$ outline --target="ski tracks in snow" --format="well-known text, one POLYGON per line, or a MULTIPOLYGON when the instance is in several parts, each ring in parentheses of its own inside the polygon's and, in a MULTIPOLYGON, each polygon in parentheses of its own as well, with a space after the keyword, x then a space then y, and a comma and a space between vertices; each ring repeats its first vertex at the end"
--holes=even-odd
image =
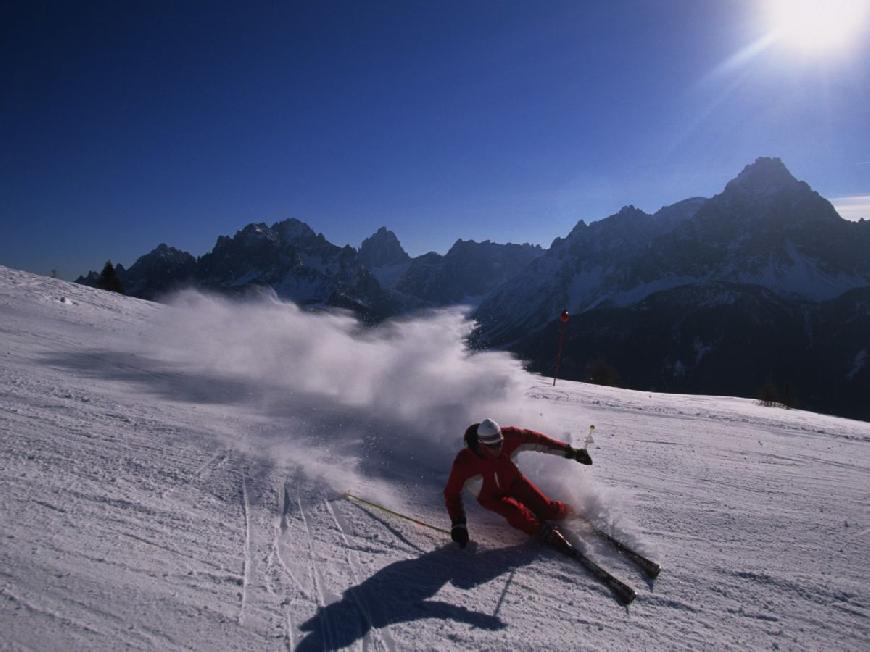
POLYGON ((281 641, 280 646, 292 652, 301 644, 329 649, 345 648, 376 651, 392 651, 399 647, 387 631, 377 626, 365 597, 357 589, 368 577, 362 555, 383 553, 382 546, 361 545, 344 515, 316 488, 300 483, 298 477, 271 482, 272 509, 264 510, 261 499, 267 478, 259 477, 253 469, 236 469, 243 533, 240 538, 242 565, 238 610, 235 621, 244 628, 281 641))
POLYGON ((247 628, 256 627, 264 614, 270 614, 274 629, 271 635, 283 638, 284 649, 295 650, 304 640, 309 647, 313 643, 325 649, 345 648, 378 651, 392 651, 399 647, 387 631, 377 626, 364 596, 359 594, 358 586, 369 577, 361 555, 382 552, 379 548, 358 544, 347 520, 320 490, 300 485, 297 477, 273 483, 272 497, 276 498, 277 512, 270 513, 268 525, 264 522, 252 493, 252 477, 243 474, 241 488, 245 525, 244 556, 244 574, 238 622, 247 628), (257 534, 260 525, 271 529, 269 542, 259 549, 257 534), (268 604, 257 604, 266 597, 268 604))
POLYGON ((332 649, 334 637, 333 626, 329 619, 325 610, 326 603, 321 586, 322 580, 315 559, 314 537, 302 504, 301 497, 297 492, 296 500, 300 518, 305 530, 308 547, 308 567, 312 585, 316 598, 316 606, 323 616, 318 619, 322 640, 326 649, 332 649))
POLYGON ((238 623, 242 626, 245 609, 247 602, 248 590, 252 565, 251 550, 251 511, 250 502, 247 489, 247 484, 245 473, 241 472, 241 487, 243 502, 243 506, 245 525, 244 559, 243 570, 243 576, 241 602, 238 618, 238 623))
POLYGON ((393 650, 397 647, 387 631, 381 632, 375 625, 363 599, 359 596, 356 588, 360 583, 359 561, 357 551, 352 552, 357 556, 357 562, 353 562, 351 544, 339 519, 334 508, 328 500, 324 500, 323 503, 340 535, 346 559, 354 586, 347 590, 368 626, 367 637, 371 636, 381 649, 393 650))

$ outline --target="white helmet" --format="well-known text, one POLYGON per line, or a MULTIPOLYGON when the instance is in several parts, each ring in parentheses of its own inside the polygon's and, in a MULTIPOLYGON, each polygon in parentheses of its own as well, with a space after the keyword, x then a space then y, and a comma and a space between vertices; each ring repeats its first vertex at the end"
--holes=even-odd
POLYGON ((477 427, 478 441, 482 444, 492 446, 500 444, 503 440, 501 429, 498 423, 491 419, 485 418, 477 427))

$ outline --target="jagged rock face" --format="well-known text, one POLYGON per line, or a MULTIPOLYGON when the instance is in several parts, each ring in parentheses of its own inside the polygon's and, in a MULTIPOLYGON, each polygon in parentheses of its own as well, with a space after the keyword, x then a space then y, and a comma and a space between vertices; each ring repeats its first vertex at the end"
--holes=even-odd
POLYGON ((378 231, 363 242, 359 251, 359 260, 375 277, 381 286, 393 295, 396 300, 408 309, 423 307, 426 303, 394 291, 399 281, 408 269, 412 259, 404 250, 395 234, 382 226, 378 231))
POLYGON ((141 257, 127 270, 121 273, 120 277, 126 294, 148 299, 153 299, 172 291, 189 282, 195 272, 196 259, 188 253, 162 244, 149 253, 141 257))
POLYGON ((438 291, 436 279, 441 269, 444 257, 434 252, 430 252, 413 259, 406 270, 398 280, 396 286, 397 291, 419 298, 428 303, 434 303, 434 298, 438 291))
MULTIPOLYGON (((268 226, 263 223, 249 224, 232 236, 219 236, 213 250, 198 259, 162 245, 131 267, 132 275, 117 267, 130 295, 152 299, 183 284, 224 292, 241 293, 257 287, 271 287, 281 297, 303 304, 320 304, 348 308, 365 318, 380 319, 418 308, 441 306, 462 301, 491 290, 541 252, 540 247, 458 241, 446 256, 431 254, 412 260, 402 248, 395 234, 383 228, 365 241, 359 253, 351 247, 338 247, 300 221, 291 219, 268 226), (402 282, 401 291, 394 289, 402 282)), ((79 281, 93 284, 98 274, 92 273, 79 281)))
POLYGON ((200 258, 197 273, 197 280, 206 287, 223 288, 243 287, 256 282, 267 284, 280 276, 282 272, 294 264, 295 251, 284 246, 275 232, 264 224, 249 224, 232 237, 222 236, 218 238, 213 250, 200 258))
POLYGON ((199 258, 196 277, 199 284, 204 287, 223 290, 240 290, 253 286, 268 286, 274 289, 278 296, 303 304, 321 304, 349 308, 366 317, 379 318, 389 315, 394 309, 391 298, 384 292, 370 272, 359 263, 356 251, 351 247, 339 247, 331 243, 321 234, 315 234, 305 223, 290 219, 268 227, 264 224, 250 224, 230 238, 225 236, 219 237, 213 251, 199 258))
MULTIPOLYGON (((188 253, 160 243, 155 249, 139 258, 128 270, 121 265, 116 265, 116 272, 126 295, 152 300, 158 299, 162 296, 192 282, 196 267, 196 259, 188 253)), ((95 287, 99 276, 98 272, 90 271, 87 276, 79 277, 76 282, 95 287)))
POLYGON ((725 192, 731 196, 740 196, 748 199, 753 203, 766 197, 773 197, 783 192, 789 191, 801 183, 795 179, 780 159, 775 157, 758 157, 756 161, 746 166, 738 175, 726 185, 725 192))
POLYGON ((270 227, 262 223, 249 224, 232 237, 220 236, 213 250, 200 258, 198 262, 197 278, 202 284, 223 288, 244 286, 253 283, 273 285, 282 281, 288 274, 315 278, 317 272, 334 275, 341 266, 341 259, 353 258, 353 252, 344 250, 330 243, 320 234, 316 234, 305 224, 293 218, 275 224, 270 227))
POLYGON ((414 259, 395 287, 398 291, 435 305, 444 305, 460 303, 476 303, 482 296, 498 287, 543 253, 540 247, 531 245, 497 244, 487 241, 482 243, 458 240, 444 257, 433 252, 414 259))
MULTIPOLYGON (((367 319, 380 319, 402 310, 394 295, 384 291, 369 271, 359 262, 356 251, 351 247, 337 247, 299 220, 290 219, 268 226, 262 223, 248 225, 231 237, 220 235, 212 251, 197 259, 187 253, 162 245, 140 259, 128 270, 118 269, 126 294, 151 299, 182 286, 191 286, 224 292, 242 293, 256 287, 272 287, 278 296, 303 304, 318 304, 347 308, 367 319)), ((97 275, 93 272, 78 281, 92 285, 97 275)))
MULTIPOLYGON (((483 343, 504 345, 540 328, 567 308, 572 313, 580 312, 604 301, 632 303, 661 287, 637 280, 632 264, 646 260, 657 239, 690 220, 705 200, 694 198, 662 209, 653 216, 629 205, 610 217, 588 225, 581 220, 565 239, 557 238, 546 253, 527 266, 524 270, 486 297, 474 314, 481 325, 478 334, 483 343)), ((680 283, 677 279, 660 279, 659 284, 680 283)))
POLYGON ((759 285, 781 295, 822 301, 870 283, 870 223, 856 223, 841 219, 830 204, 805 183, 794 179, 779 159, 760 158, 727 184, 723 192, 709 200, 693 199, 662 209, 651 216, 630 206, 610 217, 590 225, 580 222, 566 239, 557 239, 548 253, 486 299, 475 314, 481 325, 477 335, 483 343, 504 345, 544 326, 566 308, 574 314, 602 305, 629 306, 653 293, 687 284, 721 280, 759 285))
POLYGON ((381 227, 375 234, 364 240, 359 250, 359 259, 361 263, 371 270, 408 263, 411 259, 402 247, 396 235, 385 227, 381 227))
POLYGON ((850 289, 870 284, 870 224, 856 223, 841 219, 830 203, 804 183, 794 179, 778 159, 759 159, 728 184, 723 192, 704 204, 691 221, 683 224, 668 237, 658 241, 651 258, 635 268, 643 280, 665 273, 673 276, 728 280, 757 284, 781 294, 792 294, 805 299, 824 300, 837 296, 850 289))

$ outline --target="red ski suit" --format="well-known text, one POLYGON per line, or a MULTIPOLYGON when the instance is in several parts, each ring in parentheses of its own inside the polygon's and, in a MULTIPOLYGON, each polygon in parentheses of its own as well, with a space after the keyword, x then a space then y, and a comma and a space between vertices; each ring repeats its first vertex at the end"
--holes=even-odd
POLYGON ((467 483, 476 480, 483 480, 477 499, 480 505, 505 517, 512 526, 530 535, 536 534, 543 520, 561 520, 569 513, 567 505, 549 498, 522 474, 513 461, 514 455, 529 450, 564 456, 568 449, 568 444, 554 440, 538 432, 514 427, 501 428, 503 436, 503 443, 500 455, 490 459, 467 447, 458 453, 454 461, 444 494, 447 511, 453 523, 466 521, 461 494, 467 483))

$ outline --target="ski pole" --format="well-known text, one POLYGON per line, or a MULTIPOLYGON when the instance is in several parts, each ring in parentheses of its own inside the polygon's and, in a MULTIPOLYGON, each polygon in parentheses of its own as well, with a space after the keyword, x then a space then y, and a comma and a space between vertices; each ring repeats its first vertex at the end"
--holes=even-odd
POLYGON ((414 523, 442 533, 450 535, 450 531, 432 525, 427 523, 392 510, 382 505, 377 504, 349 493, 343 494, 346 498, 379 510, 397 517, 410 521, 414 523))

